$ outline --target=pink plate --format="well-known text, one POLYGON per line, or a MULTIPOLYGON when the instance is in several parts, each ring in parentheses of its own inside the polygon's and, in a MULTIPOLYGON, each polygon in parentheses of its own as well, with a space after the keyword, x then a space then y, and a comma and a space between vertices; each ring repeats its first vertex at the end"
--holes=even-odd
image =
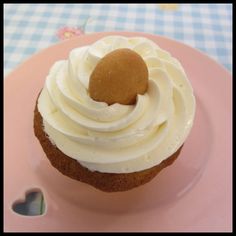
POLYGON ((8 75, 4 83, 4 226, 4 231, 99 231, 104 232, 115 231, 232 231, 232 79, 230 74, 221 66, 201 52, 179 42, 160 36, 142 33, 126 32, 116 32, 106 33, 102 32, 83 36, 62 42, 40 52, 33 56, 8 75), (45 78, 49 69, 56 60, 67 58, 71 49, 92 43, 100 38, 111 34, 117 34, 127 36, 144 36, 154 41, 161 47, 169 51, 182 63, 191 82, 196 96, 197 107, 195 120, 193 128, 182 150, 181 154, 174 164, 164 170, 148 184, 126 192, 114 193, 104 193, 90 186, 73 180, 61 174, 50 165, 33 131, 33 112, 37 96, 44 84, 45 78), (12 210, 12 205, 15 201, 25 199, 25 193, 34 189, 40 189, 43 193, 46 204, 46 210, 43 215, 35 216, 25 216, 19 215, 12 210))

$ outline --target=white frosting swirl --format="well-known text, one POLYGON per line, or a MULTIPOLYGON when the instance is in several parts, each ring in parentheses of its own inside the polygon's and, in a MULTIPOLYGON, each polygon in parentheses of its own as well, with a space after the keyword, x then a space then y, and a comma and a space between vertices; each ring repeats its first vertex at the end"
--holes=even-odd
POLYGON ((38 99, 38 109, 43 118, 44 128, 50 139, 63 153, 77 160, 82 165, 91 170, 109 173, 126 173, 144 170, 158 164, 171 155, 183 144, 192 127, 195 111, 195 101, 192 88, 180 63, 167 52, 148 39, 141 37, 129 38, 118 36, 108 36, 89 46, 80 47, 71 51, 69 59, 56 62, 52 67, 47 77, 45 85, 38 99), (143 59, 148 67, 149 77, 148 91, 143 95, 138 95, 136 105, 129 105, 114 104, 109 106, 105 103, 92 100, 88 93, 89 77, 99 60, 108 53, 119 48, 129 48, 137 52, 143 59))

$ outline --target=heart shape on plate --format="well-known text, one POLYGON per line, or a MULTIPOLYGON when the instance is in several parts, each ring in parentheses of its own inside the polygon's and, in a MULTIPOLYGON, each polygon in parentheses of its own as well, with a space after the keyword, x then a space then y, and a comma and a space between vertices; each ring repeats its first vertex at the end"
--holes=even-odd
POLYGON ((43 194, 41 190, 35 189, 34 190, 30 190, 25 193, 25 199, 23 200, 16 200, 12 205, 12 210, 18 214, 28 216, 34 216, 43 215, 45 211, 45 204, 43 194))

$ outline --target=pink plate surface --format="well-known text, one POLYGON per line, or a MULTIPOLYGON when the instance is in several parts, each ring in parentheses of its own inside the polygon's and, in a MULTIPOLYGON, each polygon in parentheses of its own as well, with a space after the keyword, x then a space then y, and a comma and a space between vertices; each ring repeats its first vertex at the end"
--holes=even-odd
POLYGON ((113 231, 232 231, 232 79, 230 74, 221 66, 201 52, 179 42, 160 36, 142 33, 126 32, 104 32, 84 36, 64 41, 40 52, 33 56, 8 75, 4 83, 4 231, 99 231, 104 232, 113 231), (126 192, 114 193, 104 193, 90 186, 73 180, 61 174, 50 165, 33 131, 33 112, 37 96, 44 84, 45 78, 50 68, 55 61, 61 59, 66 59, 71 49, 92 43, 102 37, 111 34, 117 34, 127 36, 144 36, 154 41, 162 48, 167 50, 181 62, 192 84, 196 98, 197 106, 195 121, 191 132, 182 150, 181 154, 174 164, 164 170, 148 184, 126 192), (34 189, 41 189, 46 203, 46 212, 39 216, 23 216, 13 212, 12 205, 16 200, 24 199, 25 193, 34 189))

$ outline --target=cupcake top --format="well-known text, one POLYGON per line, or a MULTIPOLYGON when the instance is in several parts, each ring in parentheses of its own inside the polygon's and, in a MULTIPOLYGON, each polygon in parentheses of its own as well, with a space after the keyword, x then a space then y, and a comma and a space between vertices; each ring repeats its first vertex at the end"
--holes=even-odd
MULTIPOLYGON (((62 60, 55 63, 52 67, 46 79, 45 85, 38 99, 38 109, 43 118, 44 129, 52 143, 65 154, 74 159, 89 169, 107 173, 126 173, 140 171, 155 166, 174 153, 185 141, 192 127, 195 111, 195 100, 192 89, 183 68, 178 60, 172 57, 169 53, 147 38, 139 37, 128 38, 120 36, 108 36, 90 45, 73 49, 70 53, 68 60, 62 60), (99 64, 104 58, 118 49, 123 49, 131 51, 139 55, 145 63, 148 73, 146 90, 137 93, 135 100, 130 105, 113 102, 96 101, 91 98, 91 82, 99 64)), ((110 88, 102 87, 103 91, 110 88)), ((97 84, 93 89, 99 88, 97 84)), ((123 86, 124 91, 128 88, 123 86)), ((122 85, 117 87, 122 89, 122 85)))

